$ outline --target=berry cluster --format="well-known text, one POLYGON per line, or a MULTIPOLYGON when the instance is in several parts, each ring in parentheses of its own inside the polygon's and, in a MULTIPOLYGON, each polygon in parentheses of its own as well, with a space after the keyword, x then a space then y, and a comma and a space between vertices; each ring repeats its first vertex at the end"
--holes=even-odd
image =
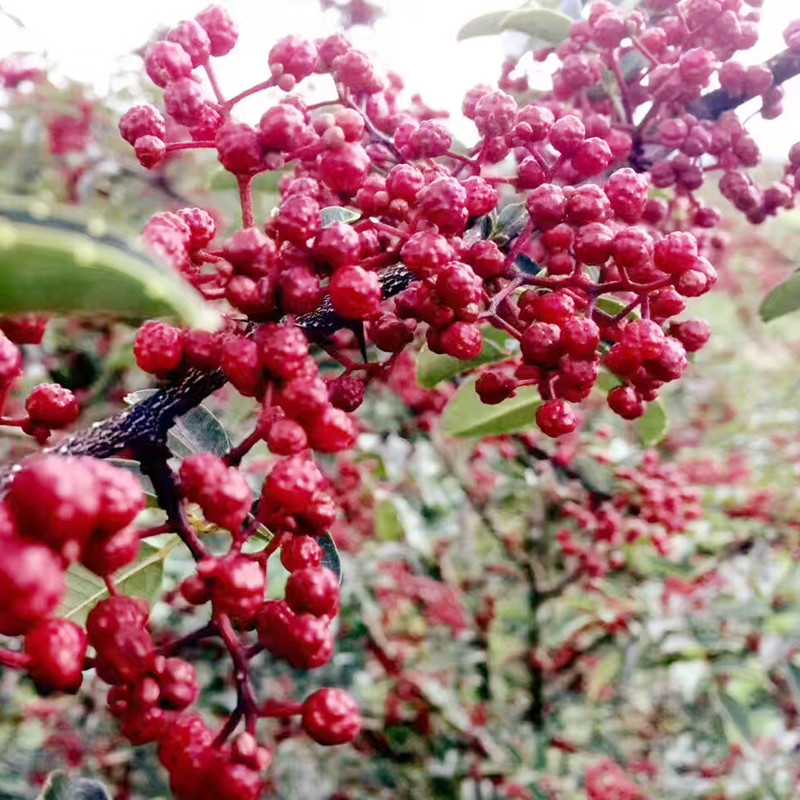
POLYGON ((610 759, 605 759, 587 768, 585 777, 586 791, 590 800, 644 800, 645 795, 640 787, 629 778, 621 767, 610 759))
MULTIPOLYGON (((219 5, 179 23, 145 50, 144 70, 163 95, 163 111, 148 103, 125 112, 118 129, 145 168, 160 170, 167 156, 189 149, 210 150, 238 183, 243 224, 223 231, 210 210, 192 207, 158 213, 145 225, 144 241, 222 313, 221 331, 182 329, 163 321, 148 321, 137 330, 133 351, 139 368, 181 389, 224 379, 259 406, 252 433, 224 456, 194 453, 173 473, 164 444, 166 429, 124 443, 151 479, 168 522, 140 532, 132 524, 144 501, 136 480, 99 460, 45 455, 19 470, 1 509, 0 634, 25 635, 24 653, 0 651, 0 662, 27 668, 41 690, 75 691, 88 663, 111 686, 108 705, 132 743, 155 742, 176 798, 259 798, 272 754, 256 737, 260 718, 298 716, 310 738, 326 746, 354 741, 362 724, 354 699, 334 688, 319 689, 300 704, 255 698, 248 662, 264 650, 298 669, 311 670, 330 662, 340 598, 337 576, 324 565, 318 539, 335 529, 340 506, 360 526, 357 471, 340 462, 341 487, 324 478, 318 456, 351 449, 359 431, 354 417, 372 380, 382 381, 414 409, 425 429, 447 401, 450 388, 423 393, 411 378, 415 346, 467 362, 482 354, 487 325, 506 333, 510 344, 502 360, 481 370, 474 386, 483 403, 500 404, 525 386, 536 386, 542 400, 534 421, 547 436, 569 435, 580 423, 573 405, 587 401, 604 369, 618 381, 606 397, 612 411, 628 421, 641 416, 666 383, 678 380, 711 333, 703 321, 680 319, 688 299, 708 292, 717 280, 709 231, 719 216, 694 196, 709 170, 722 170, 721 191, 755 223, 793 202, 800 155, 794 147, 784 180, 761 192, 744 171, 758 162, 758 150, 735 115, 709 110, 705 88, 716 73, 725 98, 764 97, 764 115, 775 114, 781 97, 768 69, 735 67, 731 55, 753 44, 754 15, 737 0, 651 0, 629 14, 598 0, 555 53, 561 59, 552 94, 534 101, 511 94, 525 89, 507 67, 502 90, 480 85, 467 94, 462 109, 477 131, 476 144, 462 153, 438 115, 418 101, 404 108, 399 77, 381 77, 369 58, 338 34, 313 43, 290 35, 271 47, 265 79, 231 97, 222 92, 212 63, 237 45, 237 26, 219 5), (196 572, 182 582, 174 600, 194 608, 209 605, 210 621, 188 639, 220 638, 232 661, 238 702, 218 734, 190 709, 200 689, 192 664, 174 655, 186 641, 154 644, 148 606, 118 594, 113 575, 136 557, 141 537, 174 531, 195 557, 196 572), (93 608, 86 629, 52 617, 64 593, 64 568, 76 560, 106 580, 111 596, 93 608), (279 202, 269 219, 255 219, 252 182, 259 173, 281 171, 279 202), (257 500, 237 466, 263 440, 273 457, 257 500), (197 506, 208 523, 230 533, 227 552, 211 552, 191 520, 190 504, 197 506), (290 574, 283 599, 266 599, 266 563, 275 552, 290 574), (257 125, 244 124, 233 116, 238 102, 259 92, 273 93, 257 125), (297 92, 312 77, 331 84, 336 98, 309 106, 297 92), (244 548, 263 525, 274 537, 261 553, 244 548), (320 349, 342 368, 334 378, 320 371, 320 349), (379 355, 377 361, 358 361, 355 349, 379 355), (671 190, 670 203, 653 190, 671 190)), ((584 496, 561 511, 592 540, 578 543, 570 525, 557 536, 564 556, 591 579, 622 565, 619 546, 647 533, 659 548, 697 512, 697 499, 675 471, 649 456, 641 468, 617 472, 625 488, 608 501, 584 496)), ((397 565, 386 565, 385 601, 422 604, 429 620, 459 630, 466 624, 457 596, 397 565)), ((32 390, 23 419, 1 418, 43 440, 78 416, 77 399, 61 386, 46 384, 32 390)), ((39 321, 2 320, 0 339, 0 395, 4 398, 21 369, 20 344, 41 338, 39 321)), ((641 796, 616 766, 600 765, 586 777, 590 797, 641 796)), ((797 51, 797 30, 790 27, 786 42, 797 51)))
POLYGON ((624 546, 640 540, 649 540, 661 555, 668 554, 670 537, 686 532, 688 524, 701 517, 700 492, 690 484, 689 479, 678 466, 664 461, 653 451, 649 451, 639 467, 620 467, 614 472, 616 493, 608 500, 586 498, 584 491, 580 498, 563 503, 561 511, 565 520, 572 524, 557 531, 556 538, 568 563, 575 564, 578 573, 590 579, 602 578, 607 572, 623 568, 625 564, 624 546))

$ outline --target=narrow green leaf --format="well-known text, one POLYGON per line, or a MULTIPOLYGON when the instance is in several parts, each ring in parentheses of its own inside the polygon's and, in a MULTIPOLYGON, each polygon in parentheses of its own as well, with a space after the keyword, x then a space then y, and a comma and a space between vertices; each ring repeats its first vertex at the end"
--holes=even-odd
POLYGON ((460 387, 445 409, 442 419, 442 431, 445 435, 459 437, 503 435, 528 430, 535 426, 535 411, 541 403, 537 390, 533 387, 524 387, 518 391, 516 396, 508 399, 497 405, 484 405, 475 391, 475 380, 469 380, 460 387))
POLYGON ((751 741, 752 735, 748 711, 741 704, 730 695, 719 690, 718 697, 723 707, 739 734, 747 741, 751 741))
POLYGON ((560 44, 568 39, 572 21, 569 17, 554 10, 538 8, 527 8, 508 13, 502 23, 502 30, 512 30, 524 33, 547 44, 555 46, 560 44))
POLYGON ((495 35, 502 33, 504 29, 502 24, 509 13, 508 11, 500 11, 496 12, 492 12, 481 15, 465 23, 458 32, 457 39, 459 41, 480 36, 495 35))
POLYGON ((788 279, 774 288, 763 300, 759 310, 762 320, 767 322, 798 310, 800 306, 800 272, 796 272, 788 279))
POLYGON ((658 399, 649 404, 645 413, 637 422, 637 430, 639 438, 644 445, 650 447, 660 442, 664 437, 668 428, 669 423, 667 414, 663 404, 658 399))
POLYGON ((108 231, 103 222, 79 215, 72 209, 53 209, 18 199, 0 197, 0 313, 45 312, 64 315, 94 317, 103 313, 134 321, 155 317, 168 317, 182 321, 194 327, 213 329, 218 326, 219 317, 194 289, 166 267, 148 255, 131 241, 108 231))
MULTIPOLYGON (((175 536, 169 539, 167 543, 159 548, 143 541, 139 559, 116 575, 115 581, 120 593, 144 598, 151 601, 160 595, 164 569, 164 560, 180 540, 175 536)), ((104 580, 78 564, 73 564, 66 572, 67 592, 58 615, 80 624, 84 622, 89 612, 98 601, 109 595, 104 580)))
POLYGON ((354 210, 342 207, 335 206, 331 206, 321 209, 322 225, 323 228, 328 227, 336 222, 342 222, 346 224, 350 224, 361 218, 361 214, 354 210))
POLYGON ((424 389, 432 389, 440 382, 470 371, 481 365, 505 360, 509 355, 510 344, 515 341, 509 334, 492 327, 485 327, 483 331, 483 348, 481 353, 475 360, 463 361, 446 355, 432 353, 426 346, 419 354, 417 360, 417 380, 424 389))
POLYGON ((58 770, 49 774, 42 789, 36 800, 109 800, 109 796, 104 786, 100 782, 88 779, 80 778, 72 779, 64 770, 58 770))
POLYGON ((339 553, 334 541, 330 534, 327 533, 316 538, 323 551, 322 566, 326 567, 336 574, 341 585, 343 577, 341 561, 339 553))
MULTIPOLYGON (((199 405, 177 419, 167 435, 167 443, 171 453, 177 458, 183 460, 189 455, 199 452, 208 452, 221 456, 228 452, 232 446, 229 436, 215 415, 203 405, 199 405)), ((147 389, 129 393, 125 398, 125 402, 130 405, 136 405, 154 394, 157 390, 147 389)))
POLYGON ((622 670, 623 662, 622 651, 615 649, 608 652, 598 663, 591 675, 589 679, 586 691, 587 698, 592 702, 596 702, 600 697, 603 691, 615 680, 622 670))

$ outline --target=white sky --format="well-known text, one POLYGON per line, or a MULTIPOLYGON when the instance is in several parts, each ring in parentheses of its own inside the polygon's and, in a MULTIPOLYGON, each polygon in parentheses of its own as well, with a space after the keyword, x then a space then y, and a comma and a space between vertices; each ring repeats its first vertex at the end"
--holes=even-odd
MULTIPOLYGON (((207 6, 212 0, 102 0, 1 0, 0 8, 18 17, 25 25, 25 30, 18 29, 0 16, 0 53, 16 50, 45 51, 59 70, 79 80, 93 83, 100 92, 107 88, 106 77, 121 67, 134 67, 138 60, 122 57, 142 44, 156 27, 189 18, 207 6)), ((457 43, 455 34, 464 22, 484 12, 518 7, 518 0, 383 0, 390 14, 379 22, 374 32, 358 27, 353 37, 359 47, 378 54, 379 65, 402 74, 410 91, 419 91, 431 106, 448 109, 457 117, 464 92, 478 82, 493 82, 498 75, 504 49, 498 37, 485 37, 457 43)), ((218 69, 224 90, 234 93, 266 77, 266 54, 277 37, 290 33, 315 37, 335 31, 336 15, 320 13, 317 0, 223 0, 243 32, 237 49, 219 61, 218 69)), ((751 129, 765 153, 783 157, 792 143, 800 138, 800 77, 787 84, 786 113, 775 123, 753 122, 751 129)), ((750 62, 760 61, 783 48, 781 32, 793 17, 800 17, 800 4, 795 0, 764 0, 761 44, 739 57, 750 62)), ((470 138, 472 129, 456 125, 456 133, 470 138)))

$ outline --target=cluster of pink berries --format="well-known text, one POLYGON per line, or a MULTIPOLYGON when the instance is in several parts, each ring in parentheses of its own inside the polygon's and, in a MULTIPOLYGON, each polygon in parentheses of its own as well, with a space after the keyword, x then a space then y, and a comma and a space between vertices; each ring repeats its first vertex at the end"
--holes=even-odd
POLYGON ((701 516, 700 491, 693 487, 677 465, 666 462, 653 451, 649 451, 639 467, 623 467, 615 470, 615 493, 611 499, 590 501, 584 496, 579 500, 570 500, 562 505, 563 517, 573 524, 559 530, 556 537, 567 563, 576 565, 580 574, 591 580, 604 577, 607 572, 623 568, 625 564, 624 546, 642 539, 648 539, 662 556, 668 554, 670 538, 686 531, 689 524, 701 516))

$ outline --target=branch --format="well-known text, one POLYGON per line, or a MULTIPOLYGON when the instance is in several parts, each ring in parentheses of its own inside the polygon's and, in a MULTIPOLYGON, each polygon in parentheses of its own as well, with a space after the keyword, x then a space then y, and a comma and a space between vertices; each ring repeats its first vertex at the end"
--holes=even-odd
MULTIPOLYGON (((43 451, 59 455, 83 455, 106 459, 126 449, 140 451, 165 443, 167 431, 173 426, 177 418, 185 414, 227 383, 227 378, 222 371, 206 372, 191 370, 177 383, 163 389, 141 402, 87 428, 81 430, 54 446, 43 451)), ((324 341, 338 330, 349 327, 352 323, 342 318, 334 311, 330 299, 326 299, 316 311, 298 317, 295 322, 313 343, 324 341)), ((396 265, 381 272, 381 281, 384 297, 394 296, 410 285, 416 278, 401 265, 396 265)), ((13 464, 0 469, 0 496, 6 491, 14 476, 21 468, 21 464, 13 464)))
MULTIPOLYGON (((741 95, 733 96, 723 89, 717 89, 703 96, 689 108, 690 113, 699 119, 713 120, 718 118, 725 112, 736 108, 757 96, 756 94, 741 95)), ((765 62, 765 66, 773 73, 773 86, 778 86, 787 80, 800 74, 800 53, 795 53, 789 50, 785 50, 765 62)))

